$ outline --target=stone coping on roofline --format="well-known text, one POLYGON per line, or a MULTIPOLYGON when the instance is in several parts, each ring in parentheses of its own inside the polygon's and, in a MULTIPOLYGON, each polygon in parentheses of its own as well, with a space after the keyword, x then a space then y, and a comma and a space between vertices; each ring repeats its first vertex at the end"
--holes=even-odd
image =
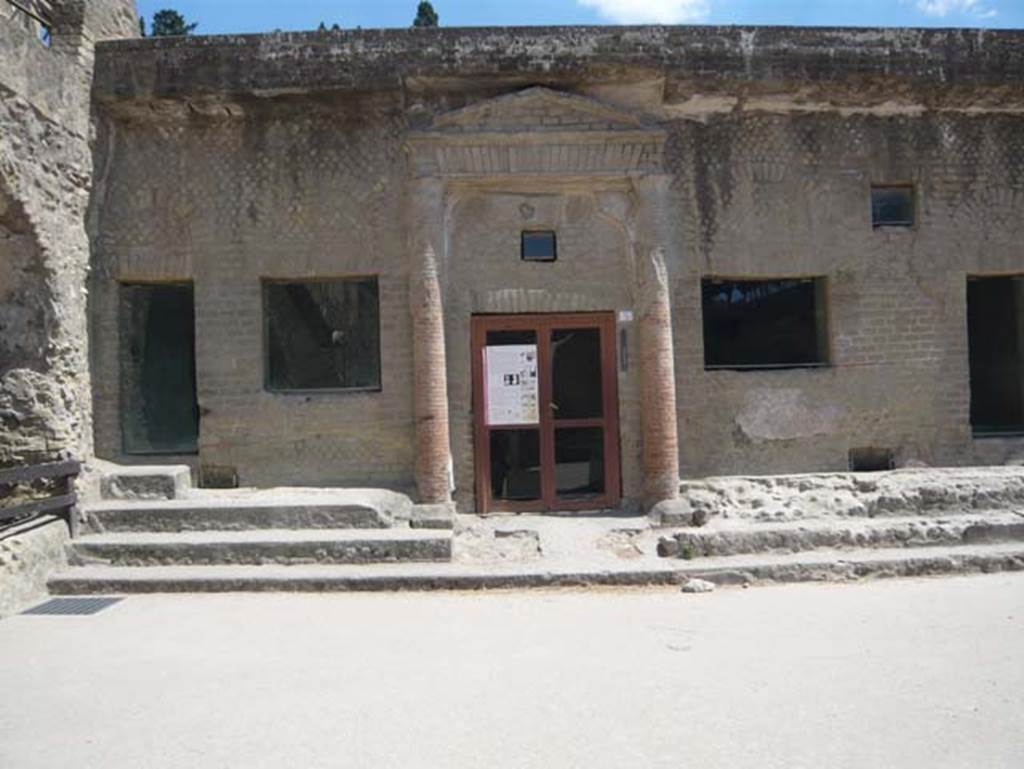
POLYGON ((679 103, 700 94, 756 95, 802 92, 803 99, 826 99, 838 104, 912 98, 927 106, 984 107, 1024 102, 1024 30, 702 26, 565 26, 355 30, 131 39, 98 43, 93 97, 100 103, 127 100, 294 96, 322 92, 365 92, 394 90, 451 91, 536 84, 579 90, 585 83, 661 83, 660 98, 666 103, 679 103))

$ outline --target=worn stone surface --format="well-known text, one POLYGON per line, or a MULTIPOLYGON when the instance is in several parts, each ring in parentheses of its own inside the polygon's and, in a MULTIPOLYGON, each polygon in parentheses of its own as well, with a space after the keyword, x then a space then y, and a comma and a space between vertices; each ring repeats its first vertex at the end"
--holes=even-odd
POLYGON ((176 533, 141 532, 89 535, 76 539, 70 550, 70 562, 76 565, 103 564, 118 566, 273 564, 286 565, 319 564, 357 564, 402 562, 447 561, 451 558, 452 540, 450 533, 419 532, 407 529, 365 530, 300 529, 287 531, 276 530, 235 532, 211 531, 176 533))
POLYGON ((85 458, 92 453, 91 417, 85 284, 89 265, 89 245, 85 225, 92 175, 90 128, 93 45, 100 38, 138 34, 133 0, 69 0, 55 4, 50 47, 40 43, 37 23, 9 3, 0 10, 0 465, 39 462, 70 454, 85 458))
POLYGON ((455 590, 617 585, 622 586, 677 585, 689 579, 703 579, 719 585, 749 585, 813 581, 855 581, 865 579, 1024 571, 1024 544, 890 550, 822 551, 793 554, 762 554, 703 559, 693 564, 670 559, 657 559, 640 564, 632 560, 614 565, 592 561, 516 562, 502 564, 488 554, 485 561, 355 565, 277 566, 171 566, 127 567, 86 566, 70 569, 49 579, 50 590, 56 594, 199 592, 455 590))
POLYGON ((388 490, 370 489, 283 489, 265 490, 246 489, 209 491, 195 490, 183 497, 170 500, 107 500, 86 504, 84 510, 88 528, 94 532, 159 531, 237 531, 257 529, 295 529, 386 528, 397 522, 409 520, 412 505, 408 497, 388 490))
POLYGON ((101 477, 101 494, 106 499, 172 499, 185 497, 191 489, 191 476, 189 467, 184 465, 174 466, 151 466, 142 465, 107 470, 101 477))
POLYGON ((705 520, 715 517, 761 521, 793 521, 802 519, 954 514, 991 510, 1024 510, 1024 471, 1018 467, 980 467, 975 468, 911 469, 872 473, 832 473, 799 475, 726 477, 682 482, 680 501, 659 507, 660 521, 670 525, 689 525, 698 511, 705 520))
POLYGON ((742 522, 738 525, 714 525, 701 529, 684 529, 660 538, 657 547, 659 556, 692 559, 710 556, 763 552, 796 552, 815 549, 928 547, 946 545, 1024 541, 1024 511, 982 516, 966 514, 942 518, 886 518, 870 522, 855 519, 844 521, 831 520, 797 524, 761 523, 742 522))
POLYGON ((0 532, 0 618, 17 612, 44 598, 47 594, 47 579, 67 563, 65 547, 69 540, 67 524, 62 520, 47 516, 0 532))
POLYGON ((716 584, 710 581, 698 578, 690 578, 685 581, 681 588, 681 592, 690 594, 714 592, 716 584))

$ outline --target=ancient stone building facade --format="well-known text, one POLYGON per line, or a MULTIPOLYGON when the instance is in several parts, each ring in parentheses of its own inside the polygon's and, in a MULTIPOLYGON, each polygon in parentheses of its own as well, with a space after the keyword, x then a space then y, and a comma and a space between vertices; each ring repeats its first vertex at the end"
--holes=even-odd
POLYGON ((1024 449, 1010 400, 1021 398, 1024 304, 1016 276, 1024 273, 1024 35, 1015 32, 718 28, 704 27, 373 31, 108 42, 98 46, 93 100, 99 123, 92 226, 91 345, 96 454, 121 462, 186 461, 209 483, 383 486, 416 492, 422 502, 456 501, 463 510, 655 503, 676 494, 680 475, 829 471, 856 465, 1002 463, 1024 449), (518 354, 525 369, 502 369, 505 386, 521 387, 507 423, 491 413, 501 385, 487 378, 518 354), (990 384, 985 361, 995 356, 1001 371, 990 384))
POLYGON ((138 21, 131 0, 57 0, 49 2, 0 3, 0 466, 47 461, 66 454, 89 456, 92 447, 91 410, 87 348, 86 277, 89 266, 89 244, 85 223, 91 185, 90 104, 95 40, 138 34, 138 21))

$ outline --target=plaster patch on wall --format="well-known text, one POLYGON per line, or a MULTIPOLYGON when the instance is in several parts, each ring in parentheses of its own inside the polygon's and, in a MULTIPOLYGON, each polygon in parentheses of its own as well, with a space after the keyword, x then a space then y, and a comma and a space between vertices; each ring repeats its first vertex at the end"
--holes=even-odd
POLYGON ((736 416, 736 422, 746 436, 756 442, 775 440, 790 440, 835 432, 847 411, 845 407, 833 402, 815 406, 809 403, 803 390, 792 388, 757 388, 746 393, 744 409, 736 416))

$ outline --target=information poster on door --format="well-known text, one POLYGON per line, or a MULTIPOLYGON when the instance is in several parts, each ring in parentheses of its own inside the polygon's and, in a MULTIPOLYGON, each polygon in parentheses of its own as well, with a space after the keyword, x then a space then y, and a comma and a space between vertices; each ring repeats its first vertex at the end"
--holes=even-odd
POLYGON ((538 387, 537 346, 532 345, 485 346, 487 425, 506 425, 535 424, 539 421, 538 402, 539 398, 538 387))

